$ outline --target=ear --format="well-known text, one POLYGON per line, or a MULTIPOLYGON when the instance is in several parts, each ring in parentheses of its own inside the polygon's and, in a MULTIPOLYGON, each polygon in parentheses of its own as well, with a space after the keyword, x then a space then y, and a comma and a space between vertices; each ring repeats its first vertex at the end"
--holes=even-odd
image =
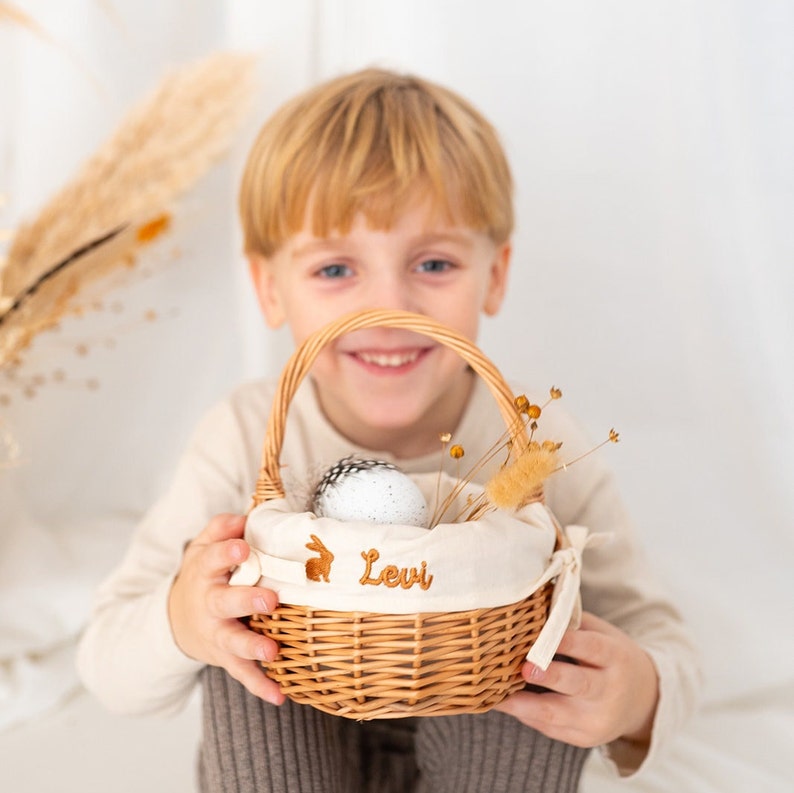
POLYGON ((258 254, 248 254, 249 271, 260 308, 268 326, 272 328, 279 328, 285 320, 285 314, 276 284, 273 263, 258 254))
POLYGON ((512 249, 509 241, 499 246, 496 251, 491 265, 488 282, 482 307, 483 312, 489 316, 493 316, 499 311, 505 295, 512 249))

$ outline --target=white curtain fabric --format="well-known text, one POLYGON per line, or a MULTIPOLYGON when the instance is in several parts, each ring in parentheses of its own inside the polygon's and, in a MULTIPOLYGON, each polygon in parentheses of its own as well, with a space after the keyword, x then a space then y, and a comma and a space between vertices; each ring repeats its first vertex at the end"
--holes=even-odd
MULTIPOLYGON (((59 716, 76 687, 70 649, 87 613, 91 590, 120 556, 139 514, 165 484, 196 417, 240 379, 278 371, 287 350, 286 336, 264 332, 247 289, 235 215, 235 189, 246 150, 259 124, 282 100, 318 79, 373 63, 415 72, 457 88, 485 112, 501 132, 516 173, 518 221, 511 286, 505 310, 485 325, 481 344, 507 375, 563 388, 566 402, 598 440, 616 425, 623 443, 607 450, 649 553, 700 640, 706 676, 703 711, 656 770, 629 786, 640 791, 784 791, 790 783, 790 737, 794 728, 793 506, 794 430, 790 407, 794 392, 794 244, 792 237, 794 106, 794 6, 785 0, 460 1, 296 0, 292 2, 152 0, 16 0, 39 28, 0 20, 0 229, 10 229, 35 211, 167 69, 224 48, 259 52, 261 84, 254 111, 230 155, 178 204, 175 227, 108 298, 107 307, 40 338, 13 380, 0 371, 0 430, 20 448, 14 465, 0 468, 0 761, 0 788, 23 792, 40 788, 24 753, 59 716), (30 787, 21 787, 15 772, 24 761, 30 787), (65 370, 67 382, 52 382, 55 369, 65 370)), ((153 759, 126 769, 127 781, 104 782, 110 790, 157 788, 164 765, 153 759)), ((81 736, 112 755, 119 724, 81 720, 81 736)), ((194 733, 185 728, 184 762, 169 765, 170 783, 189 789, 194 733)), ((595 793, 617 789, 595 759, 588 768, 585 790, 595 793)), ((165 745, 147 731, 138 736, 139 750, 154 759, 165 745)), ((84 761, 63 784, 86 790, 84 761)), ((66 732, 50 728, 50 742, 66 732)))

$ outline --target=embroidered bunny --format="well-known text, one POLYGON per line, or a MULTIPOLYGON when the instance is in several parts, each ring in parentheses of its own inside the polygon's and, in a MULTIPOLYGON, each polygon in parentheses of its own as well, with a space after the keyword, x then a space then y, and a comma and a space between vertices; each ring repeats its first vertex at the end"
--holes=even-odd
POLYGON ((320 557, 313 557, 308 559, 305 564, 306 575, 308 579, 315 581, 323 581, 330 583, 329 577, 331 564, 334 560, 334 556, 324 545, 320 538, 313 534, 310 535, 312 542, 306 543, 305 547, 311 551, 319 553, 320 557))

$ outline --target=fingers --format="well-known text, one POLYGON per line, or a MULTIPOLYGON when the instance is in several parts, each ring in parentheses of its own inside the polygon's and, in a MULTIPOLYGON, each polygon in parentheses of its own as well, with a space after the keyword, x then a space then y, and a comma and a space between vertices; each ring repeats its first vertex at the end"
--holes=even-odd
POLYGON ((245 520, 243 516, 226 514, 215 516, 185 549, 180 569, 171 587, 168 602, 169 618, 174 639, 178 647, 190 657, 225 669, 254 695, 275 704, 280 704, 285 700, 276 683, 265 676, 259 663, 272 661, 278 655, 278 644, 271 639, 247 628, 239 619, 250 615, 271 613, 278 605, 278 597, 272 590, 254 586, 229 586, 229 572, 248 557, 251 549, 244 539, 245 520))
POLYGON ((275 705, 281 705, 285 700, 285 696, 280 690, 277 683, 266 676, 262 668, 256 662, 251 660, 236 659, 225 666, 229 674, 244 686, 253 695, 275 705))
POLYGON ((570 631, 565 634, 558 648, 558 654, 570 658, 583 665, 602 668, 607 664, 610 653, 610 641, 604 635, 580 629, 575 631, 570 631))
POLYGON ((540 694, 521 691, 510 696, 497 705, 495 709, 513 716, 526 725, 554 739, 578 746, 591 746, 598 745, 589 741, 587 735, 580 730, 578 725, 581 720, 576 718, 572 711, 568 698, 554 694, 540 694))
POLYGON ((245 527, 246 519, 244 515, 224 514, 220 514, 213 517, 194 541, 204 543, 212 543, 235 538, 239 539, 243 537, 245 527))
POLYGON ((613 663, 616 651, 616 638, 613 634, 616 630, 609 624, 589 613, 584 613, 580 629, 566 631, 560 643, 554 659, 546 670, 528 662, 522 666, 522 676, 527 683, 539 685, 565 695, 583 698, 599 696, 597 683, 601 678, 591 673, 595 669, 604 669, 613 663))
POLYGON ((522 666, 522 676, 527 683, 541 686, 554 692, 568 696, 583 698, 590 698, 598 695, 598 682, 600 678, 593 674, 592 667, 554 659, 546 670, 528 662, 522 666))
POLYGON ((620 629, 603 619, 589 612, 584 611, 581 618, 580 629, 611 635, 621 634, 620 629))
POLYGON ((528 662, 522 666, 522 676, 528 683, 543 686, 547 693, 522 691, 506 699, 499 709, 551 737, 581 746, 601 745, 622 736, 636 742, 646 743, 649 739, 658 700, 658 677, 650 657, 626 634, 593 615, 585 614, 580 629, 567 631, 558 649, 559 653, 545 671, 528 662))
POLYGON ((244 516, 220 515, 213 518, 199 535, 187 546, 185 555, 194 555, 200 574, 212 578, 225 576, 235 567, 244 561, 250 553, 250 548, 243 538, 245 523, 244 516))
POLYGON ((566 631, 557 650, 558 655, 568 656, 579 663, 593 667, 603 668, 609 664, 614 652, 615 641, 620 632, 608 623, 589 613, 584 613, 581 624, 579 629, 566 631))
POLYGON ((218 632, 217 642, 219 647, 230 655, 240 659, 270 662, 275 658, 278 652, 278 646, 275 641, 254 631, 249 629, 241 622, 231 621, 218 632))
POLYGON ((263 587, 256 587, 228 586, 222 584, 215 586, 208 590, 206 600, 208 609, 213 617, 221 619, 235 619, 249 616, 253 614, 269 614, 278 606, 278 595, 273 591, 263 587))

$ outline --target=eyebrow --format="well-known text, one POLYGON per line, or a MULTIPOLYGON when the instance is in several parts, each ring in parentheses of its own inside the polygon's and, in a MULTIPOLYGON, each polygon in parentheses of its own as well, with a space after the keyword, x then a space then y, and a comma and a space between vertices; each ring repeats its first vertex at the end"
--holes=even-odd
POLYGON ((469 246, 471 245, 471 241, 462 230, 461 232, 450 231, 448 232, 429 232, 419 235, 418 242, 422 244, 428 244, 448 242, 463 244, 469 246))
POLYGON ((301 256, 314 253, 337 245, 344 241, 344 236, 336 238, 331 238, 313 239, 306 242, 293 250, 293 256, 301 256))
MULTIPOLYGON (((440 232, 430 231, 424 233, 420 233, 412 243, 417 246, 429 245, 443 243, 453 243, 471 247, 473 242, 466 237, 465 232, 447 231, 440 232)), ((293 250, 293 256, 297 257, 340 246, 347 243, 346 235, 340 235, 336 237, 310 239, 293 250)))

